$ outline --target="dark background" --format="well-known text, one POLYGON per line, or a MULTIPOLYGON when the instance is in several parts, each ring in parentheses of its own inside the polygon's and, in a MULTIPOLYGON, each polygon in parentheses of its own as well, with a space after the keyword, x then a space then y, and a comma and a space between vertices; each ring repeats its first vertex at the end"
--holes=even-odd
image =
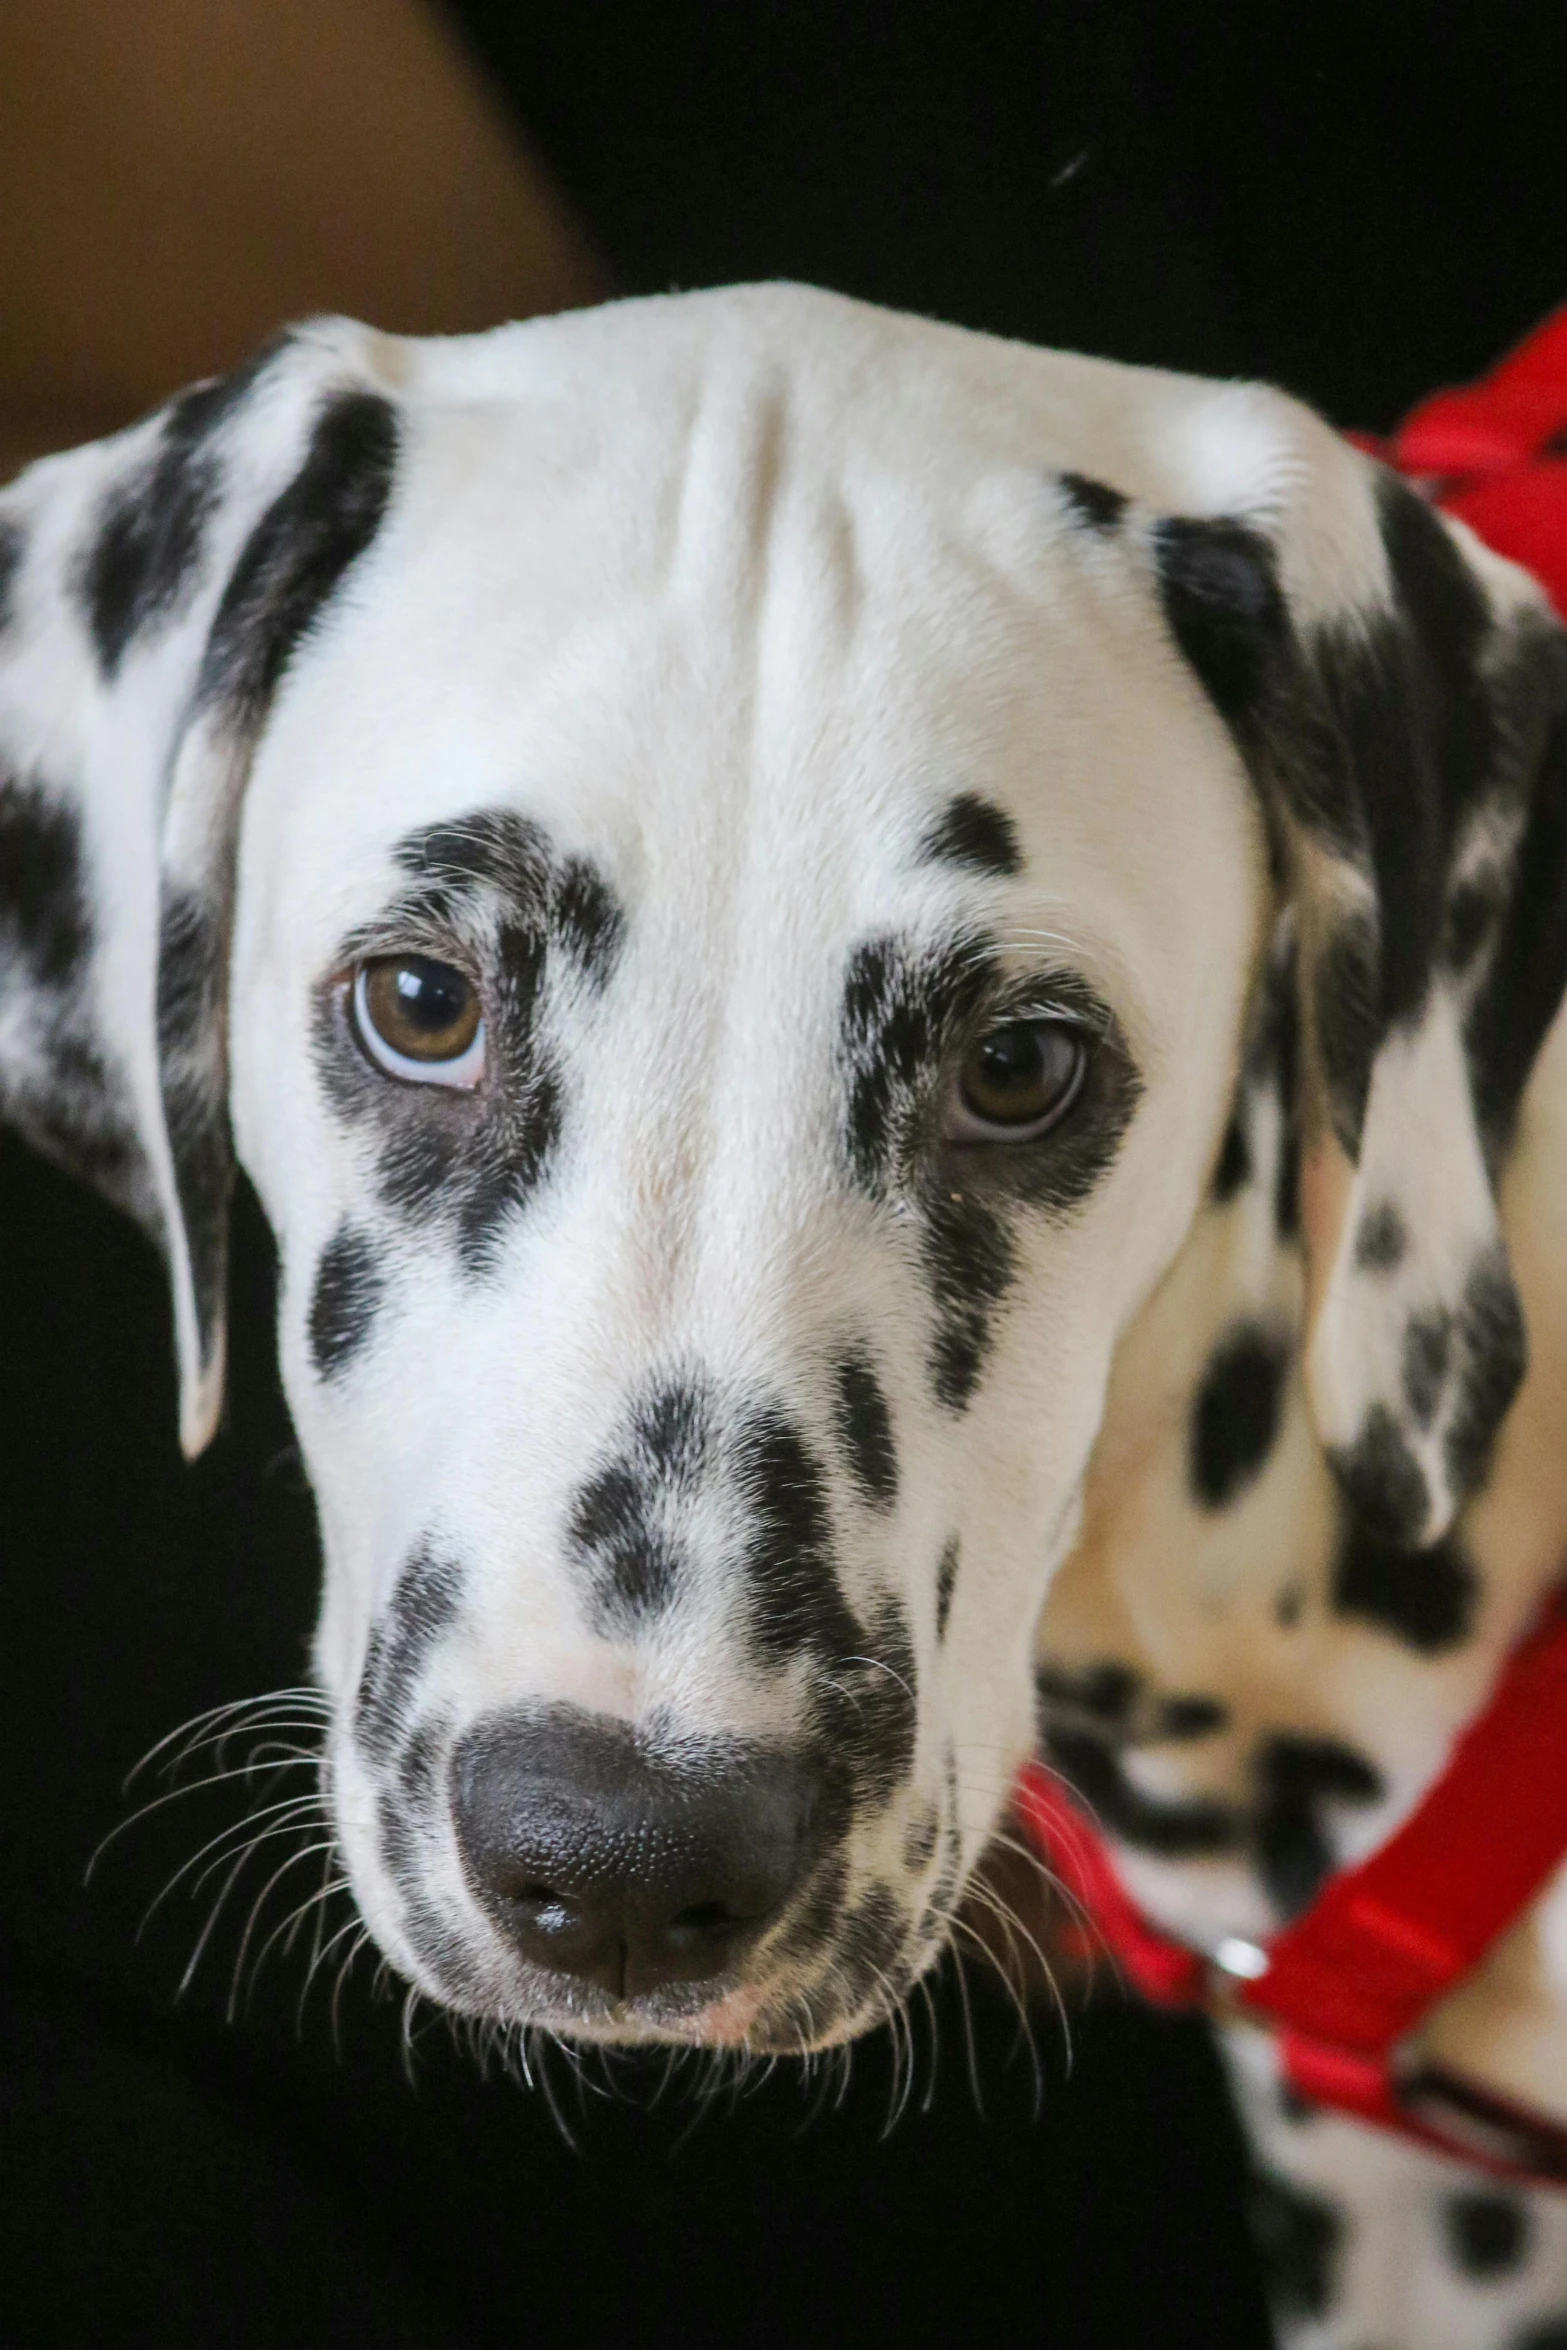
MULTIPOLYGON (((178 1463, 162 1277, 136 1236, 11 1144, 0 1144, 0 1971, 0 2340, 8 2345, 599 2344, 1024 2342, 1084 2350, 1234 2350, 1269 2339, 1242 2232, 1240 2157, 1201 2035, 1108 2001, 1077 2021, 1071 2070, 1048 2012, 1036 2023, 1045 2083, 1038 2105, 1003 1996, 972 1971, 973 2064, 956 1980, 942 1983, 935 2097, 886 2129, 891 2081, 885 2046, 862 2051, 839 2104, 780 2074, 731 2111, 630 2068, 614 2099, 554 2068, 573 2151, 540 2096, 479 2075, 439 2027, 422 2030, 406 2077, 396 2002, 373 2002, 362 1959, 332 2012, 326 1973, 295 2020, 304 1960, 276 1953, 235 2021, 224 2010, 253 1868, 183 1997, 175 1995, 206 1910, 177 1890, 137 1941, 137 1920, 173 1870, 241 1809, 234 1786, 184 1798, 124 1834, 82 1887, 91 1848, 131 1808, 120 1781, 151 1741, 202 1707, 301 1678, 316 1581, 313 1523, 270 1365, 271 1261, 253 1204, 241 1201, 228 1426, 195 1470, 178 1463)), ((788 274, 1005 332, 1157 364, 1280 379, 1344 422, 1384 427, 1425 388, 1479 369, 1565 291, 1560 11, 1553 6, 1045 4, 827 6, 824 0, 538 0, 473 4, 455 13, 628 291, 788 274)))

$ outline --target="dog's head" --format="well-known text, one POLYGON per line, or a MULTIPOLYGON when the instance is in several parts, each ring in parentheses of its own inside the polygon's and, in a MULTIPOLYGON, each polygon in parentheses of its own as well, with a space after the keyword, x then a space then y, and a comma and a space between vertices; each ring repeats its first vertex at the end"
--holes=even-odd
POLYGON ((316 1663, 335 1708, 329 1770, 338 1830, 365 1918, 398 1967, 452 2007, 599 2036, 810 2046, 861 2029, 930 1961, 1030 1743, 1030 1638, 1051 1570, 1067 1548, 1119 1338, 1174 1261, 1224 1152, 1246 1012, 1284 907, 1302 1032, 1299 1102, 1324 1231, 1311 1372, 1319 1427, 1346 1477, 1406 1539, 1428 1539, 1478 1477, 1522 1358, 1491 1188, 1523 1071, 1562 986, 1563 915, 1529 880, 1536 836, 1559 858, 1561 778, 1538 784, 1561 661, 1536 600, 1288 401, 1000 345, 789 288, 644 303, 428 346, 320 324, 116 440, 37 467, 0 501, 6 613, 0 631, 0 1065, 8 1114, 154 1225, 172 1266, 187 1449, 218 1414, 230 1132, 278 1234, 284 1377, 319 1503, 327 1570, 316 1663), (1408 1378, 1410 1315, 1451 1317, 1434 1396, 1408 1378))

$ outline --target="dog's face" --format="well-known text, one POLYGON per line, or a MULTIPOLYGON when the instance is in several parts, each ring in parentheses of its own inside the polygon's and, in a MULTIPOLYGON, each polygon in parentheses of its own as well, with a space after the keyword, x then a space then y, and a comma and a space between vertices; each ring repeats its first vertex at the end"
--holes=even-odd
MULTIPOLYGON (((356 1896, 393 1963, 452 2007, 598 2037, 808 2047, 863 2029, 931 1960, 1031 1739, 1030 1639, 1051 1569, 1069 1545, 1118 1338, 1179 1251, 1220 1153, 1249 993, 1306 808, 1274 786, 1280 731, 1306 733, 1297 629, 1388 589, 1364 468, 1289 404, 1010 350, 790 291, 651 304, 428 350, 333 337, 291 346, 200 416, 144 429, 131 595, 115 598, 116 474, 90 476, 65 520, 20 504, 13 533, 23 633, 48 560, 75 585, 99 692, 170 709, 140 789, 162 821, 161 945, 145 909, 90 974, 107 1058, 117 1049, 177 1277, 190 1439, 216 1400, 224 1099, 283 1256, 283 1373, 320 1507, 327 1576, 316 1663, 331 1700, 330 1795, 356 1896), (1160 510, 1284 512, 1296 536, 1160 510), (152 992, 157 1030, 115 991, 152 992)), ((1324 1029, 1366 912, 1353 837, 1318 826, 1301 955, 1324 1029)), ((145 845, 111 874, 89 791, 84 854, 109 896, 147 894, 145 845)), ((1318 1055, 1334 1133, 1356 1144, 1365 1107, 1339 1114, 1343 1056, 1318 1055)), ((90 1120, 58 1099, 30 1122, 69 1157, 90 1120)), ((1344 1406, 1372 1427, 1359 1355, 1344 1406)))
POLYGON ((1222 1117, 1260 890, 1260 823, 1211 712, 1161 647, 1158 607, 1136 568, 1043 473, 977 516, 917 487, 894 497, 868 419, 837 448, 810 435, 735 515, 767 412, 745 385, 723 412, 606 462, 438 415, 352 599, 282 697, 249 779, 232 994, 236 1129, 283 1247, 285 1377, 320 1506, 329 1568, 318 1665, 338 1704, 332 1772, 340 1832, 366 1916, 402 1968, 449 2001, 593 2031, 701 2033, 785 2046, 862 2026, 931 1956, 1030 1734, 1029 1636, 1095 1431, 1115 1335, 1190 1219, 1222 1117), (594 1937, 574 1875, 634 1810, 670 1848, 646 1900, 692 1916, 594 1937))

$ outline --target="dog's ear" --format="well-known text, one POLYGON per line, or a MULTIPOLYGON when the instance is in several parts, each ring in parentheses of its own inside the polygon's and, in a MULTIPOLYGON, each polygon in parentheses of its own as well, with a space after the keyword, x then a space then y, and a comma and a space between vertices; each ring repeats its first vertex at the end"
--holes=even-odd
POLYGON ((1157 521, 1150 539, 1167 626, 1234 736, 1261 794, 1278 882, 1295 926, 1300 1045, 1301 1210, 1308 1271, 1307 1391, 1318 1435, 1353 1505, 1388 1541, 1413 1549, 1436 1541, 1483 1478, 1492 1442, 1524 1373, 1526 1333, 1499 1226, 1496 1192, 1528 1074, 1567 984, 1567 640, 1534 584, 1435 513, 1422 498, 1280 399, 1280 456, 1259 471, 1243 514, 1157 521))
POLYGON ((386 382, 396 348, 345 321, 321 321, 284 338, 238 374, 197 387, 125 434, 36 464, 0 495, 0 1114, 140 1218, 163 1243, 173 1288, 183 1449, 193 1456, 211 1436, 221 1404, 231 1152, 227 1103, 226 992, 239 808, 252 753, 286 668, 376 534, 392 488, 398 429, 386 382))

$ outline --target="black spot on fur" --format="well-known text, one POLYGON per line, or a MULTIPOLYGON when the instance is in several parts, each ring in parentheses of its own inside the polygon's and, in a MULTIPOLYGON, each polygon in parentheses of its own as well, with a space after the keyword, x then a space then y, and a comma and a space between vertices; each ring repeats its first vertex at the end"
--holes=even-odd
POLYGON ((939 1319, 931 1350, 932 1383, 937 1400, 952 1411, 964 1409, 979 1384, 993 1339, 993 1313, 1010 1288, 1016 1273, 1016 1249, 1002 1216, 981 1200, 960 1193, 936 1195, 928 1202, 924 1256, 939 1319))
POLYGON ((1270 1899, 1283 1918, 1291 1918, 1307 1907, 1334 1865, 1334 1851, 1323 1814, 1328 1807, 1341 1804, 1364 1805, 1377 1801, 1384 1791, 1379 1772, 1362 1756, 1335 1739, 1280 1733, 1264 1741, 1255 1760, 1258 1791, 1255 1828, 1258 1869, 1270 1899))
POLYGON ((662 1612, 673 1600, 686 1567, 671 1504, 690 1493, 702 1471, 708 1445, 709 1415, 705 1396, 688 1382, 675 1380, 660 1385, 637 1407, 625 1446, 586 1482, 573 1509, 568 1530, 570 1546, 589 1571, 605 1626, 624 1633, 662 1612))
POLYGON ((1345 917, 1324 941, 1315 965, 1313 990, 1318 1046, 1335 1132, 1346 1153, 1353 1158, 1358 1152, 1370 1082, 1372 1062, 1384 1030, 1378 998, 1377 934, 1365 920, 1345 917))
POLYGON ((1128 1727, 1142 1686, 1141 1678, 1131 1667, 1117 1660, 1105 1660, 1077 1669, 1046 1663, 1038 1665, 1035 1675, 1036 1694, 1042 1709, 1088 1715, 1093 1721, 1117 1728, 1128 1727))
POLYGON ((1214 1510, 1231 1502, 1260 1472, 1277 1434, 1285 1373, 1289 1357, 1288 1345, 1278 1334, 1248 1322, 1229 1330, 1211 1355, 1193 1408, 1189 1445, 1189 1472, 1193 1493, 1203 1506, 1214 1510))
POLYGON ((1127 505, 1126 497, 1112 486, 1074 471, 1063 471, 1056 478, 1062 495, 1076 520, 1094 531, 1109 532, 1119 524, 1127 505))
POLYGON ((1195 1694, 1165 1697, 1158 1701, 1151 1734, 1155 1740, 1194 1740, 1217 1732, 1228 1724, 1228 1709, 1215 1697, 1195 1694))
POLYGON ((13 598, 14 584, 20 570, 26 544, 25 535, 19 521, 9 517, 0 517, 0 633, 4 633, 14 619, 13 598))
POLYGON ((859 1353, 846 1357, 837 1370, 836 1428, 851 1469, 866 1497, 878 1508, 889 1509, 897 1497, 898 1465, 890 1415, 882 1390, 868 1359, 859 1353))
POLYGON ((1238 1112, 1232 1115, 1226 1127, 1212 1182, 1212 1195, 1216 1205, 1226 1205, 1245 1187, 1252 1173, 1251 1154, 1243 1119, 1238 1112))
POLYGON ((1159 522, 1154 533, 1154 551, 1167 626, 1221 716, 1244 744, 1252 739, 1269 668, 1289 632, 1272 549, 1260 533, 1233 519, 1172 517, 1159 522))
POLYGON ((1411 1315, 1405 1327, 1402 1354, 1402 1380, 1405 1403, 1416 1425, 1423 1430, 1430 1426, 1446 1385, 1453 1352, 1453 1318, 1445 1309, 1437 1308, 1411 1315))
POLYGON ((354 1728, 359 1745, 371 1763, 385 1764, 393 1760, 417 1686, 436 1646, 456 1622, 462 1598, 463 1576, 460 1566, 427 1546, 420 1546, 403 1566, 387 1605, 372 1631, 355 1699, 354 1728))
POLYGON ((318 1376, 326 1380, 341 1371, 366 1342, 384 1291, 384 1277, 376 1247, 369 1235, 348 1223, 342 1226, 324 1248, 317 1269, 308 1316, 308 1341, 311 1359, 318 1376))
POLYGON ((1241 1839, 1242 1819, 1234 1807, 1209 1797, 1158 1799, 1136 1788, 1104 1737, 1090 1730, 1046 1722, 1043 1740, 1045 1755, 1105 1831, 1136 1848, 1169 1859, 1210 1856, 1236 1849, 1241 1839))
POLYGON ((1329 2310, 1336 2294, 1338 2257, 1343 2237, 1343 2221, 1333 2206, 1321 2197, 1307 2193, 1273 2173, 1255 2173, 1250 2194, 1250 2219, 1268 2295, 1278 2317, 1289 2320, 1320 2318, 1329 2310))
POLYGON ((1567 2350, 1567 2313, 1526 2326, 1508 2346, 1508 2350, 1567 2350))
POLYGON ((942 1552, 938 1567, 936 1587, 936 1634, 938 1642, 945 1639, 960 1562, 960 1545, 956 1535, 949 1539, 942 1552))
POLYGON ((1462 2274, 1477 2279, 1492 2279, 1509 2274, 1528 2258, 1531 2231, 1529 2209, 1520 2197, 1499 2191, 1472 2189, 1449 2195, 1442 2207, 1442 2225, 1450 2258, 1462 2274))
POLYGON ((1493 686, 1508 772, 1499 780, 1526 811, 1494 943, 1467 1017, 1465 1037, 1481 1130, 1495 1154, 1509 1141, 1523 1087, 1567 986, 1567 893, 1560 880, 1567 867, 1567 642, 1554 622, 1533 619, 1514 628, 1503 659, 1493 670, 1493 686))
POLYGON ((212 443, 220 426, 248 393, 266 356, 236 374, 194 387, 169 405, 157 444, 137 472, 111 487, 96 516, 95 534, 81 564, 80 585, 87 618, 104 676, 113 678, 131 641, 176 614, 198 576, 205 528, 221 494, 221 471, 212 443))
POLYGON ((193 894, 177 890, 165 896, 161 915, 156 993, 156 1019, 162 1101, 190 1267, 203 1363, 211 1362, 222 1321, 227 1277, 228 1205, 234 1173, 228 1123, 222 1007, 226 962, 225 931, 212 910, 193 894))
POLYGON ((1355 1264, 1364 1271, 1382 1272, 1396 1269, 1407 1252, 1408 1234, 1402 1213, 1392 1201, 1384 1201, 1368 1209, 1363 1216, 1356 1235, 1355 1264))
POLYGON ((1352 1505, 1377 1537, 1395 1546, 1412 1547, 1425 1520, 1429 1501, 1426 1480, 1395 1419, 1383 1404, 1373 1405, 1353 1446, 1330 1449, 1328 1461, 1352 1505))
POLYGON ((833 1550, 826 1480, 820 1461, 797 1427, 780 1410, 765 1408, 751 1415, 741 1430, 734 1450, 741 1488, 750 1506, 753 1521, 745 1554, 752 1636, 761 1657, 782 1664, 803 1652, 841 1657, 859 1646, 859 1626, 839 1587, 833 1550))
POLYGON ((1496 1434, 1517 1393, 1527 1366, 1527 1343, 1521 1305, 1501 1249, 1480 1259, 1469 1275, 1459 1311, 1455 1352, 1458 1365, 1459 1394, 1445 1440, 1445 1466, 1455 1493, 1462 1499, 1476 1492, 1484 1480, 1496 1434))
POLYGON ((1412 1551, 1383 1543, 1363 1527, 1353 1526, 1341 1545, 1334 1569, 1333 1604, 1341 1613, 1365 1619, 1423 1654, 1436 1654, 1463 1643, 1472 1628, 1479 1587, 1475 1570, 1456 1538, 1451 1536, 1426 1550, 1412 1551))
POLYGON ((0 1064, 0 1114, 52 1160, 94 1186, 156 1233, 160 1219, 125 1083, 104 1061, 92 992, 94 929, 79 816, 74 810, 0 768, 0 1007, 8 1042, 0 1064))
POLYGON ((51 991, 66 987, 78 978, 92 946, 92 916, 83 873, 80 821, 75 811, 28 785, 0 774, 0 931, 7 957, 20 964, 30 985, 51 991))
POLYGON ((301 469, 256 523, 236 562, 212 624, 198 686, 199 704, 224 703, 238 726, 252 731, 263 719, 291 657, 353 565, 375 539, 390 499, 398 445, 397 415, 389 402, 375 393, 341 392, 322 407, 301 469))
POLYGON ((922 853, 927 861, 950 864, 981 874, 1003 878, 1015 877, 1022 872, 1024 862, 1014 820, 1007 812, 973 793, 961 793, 951 799, 922 842, 922 853))

